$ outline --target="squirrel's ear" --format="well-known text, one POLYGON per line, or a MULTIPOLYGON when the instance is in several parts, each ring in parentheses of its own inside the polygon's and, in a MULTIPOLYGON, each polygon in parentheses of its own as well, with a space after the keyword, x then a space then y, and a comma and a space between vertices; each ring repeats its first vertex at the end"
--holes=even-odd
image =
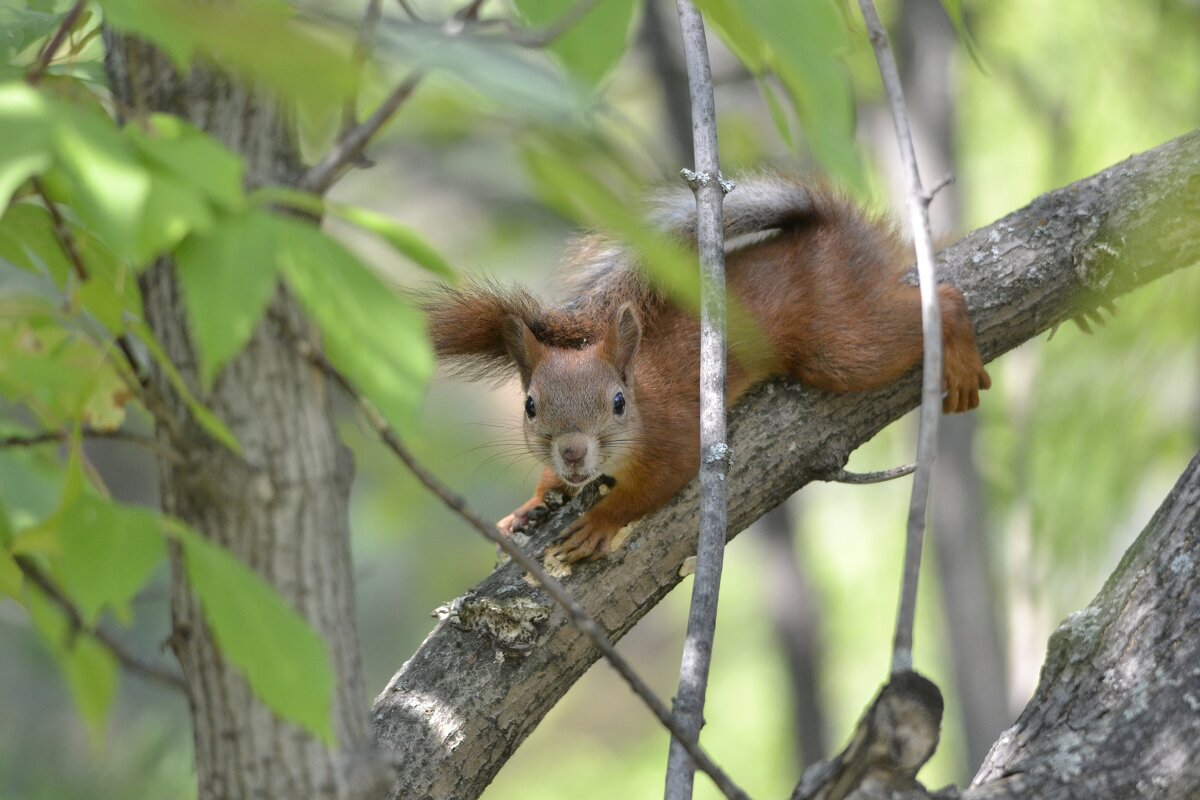
POLYGON ((609 328, 601 349, 602 353, 613 365, 624 382, 628 368, 640 344, 642 333, 641 325, 631 304, 625 304, 620 307, 609 328))
POLYGON ((534 335, 524 320, 516 316, 509 316, 505 322, 504 333, 504 346, 519 371, 523 387, 528 388, 533 371, 544 355, 545 347, 534 335))

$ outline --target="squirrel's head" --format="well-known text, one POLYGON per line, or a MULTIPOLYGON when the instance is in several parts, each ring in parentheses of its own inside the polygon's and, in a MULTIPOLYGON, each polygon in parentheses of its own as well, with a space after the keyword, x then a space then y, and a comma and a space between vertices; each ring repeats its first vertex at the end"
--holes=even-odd
POLYGON ((547 346, 538 340, 523 320, 511 316, 504 343, 519 371, 525 392, 523 408, 525 438, 529 448, 565 482, 578 487, 608 471, 635 447, 641 428, 631 376, 633 360, 641 340, 641 327, 635 312, 628 304, 618 309, 600 341, 578 349, 547 346))

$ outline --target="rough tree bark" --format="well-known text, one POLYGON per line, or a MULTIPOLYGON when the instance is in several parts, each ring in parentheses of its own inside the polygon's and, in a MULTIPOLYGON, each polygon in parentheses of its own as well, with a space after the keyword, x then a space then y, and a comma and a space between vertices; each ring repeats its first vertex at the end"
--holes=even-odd
POLYGON ((1197 454, 1094 601, 1087 608, 1068 617, 1051 637, 1038 689, 1021 717, 994 745, 972 785, 963 795, 965 800, 1100 798, 1194 798, 1200 795, 1200 677, 1200 547, 1200 458, 1197 454))
MULTIPOLYGON (((296 354, 294 344, 278 327, 280 318, 299 331, 306 325, 294 302, 280 289, 245 351, 223 370, 206 400, 245 449, 240 459, 212 442, 196 425, 185 427, 187 462, 160 466, 163 508, 235 554, 271 583, 309 622, 329 646, 335 667, 334 728, 340 750, 332 750, 294 726, 279 720, 259 702, 238 672, 221 658, 176 557, 172 559, 172 648, 183 669, 193 719, 199 799, 314 797, 343 799, 377 795, 391 775, 373 756, 354 610, 349 544, 348 497, 354 467, 336 433, 325 379, 296 354)), ((175 113, 211 133, 245 159, 247 184, 296 184, 303 173, 291 123, 270 97, 237 84, 215 71, 199 68, 180 75, 161 52, 136 39, 106 32, 106 66, 114 95, 130 109, 175 113)), ((173 264, 162 260, 144 273, 140 281, 148 324, 194 390, 198 388, 196 361, 173 264)), ((177 419, 187 419, 187 411, 161 374, 150 371, 156 391, 168 398, 177 419)))
MULTIPOLYGON (((939 274, 962 288, 975 320, 980 347, 987 361, 1084 310, 1200 259, 1200 133, 1192 133, 1053 193, 969 236, 942 253, 939 274)), ((440 623, 378 697, 373 711, 379 743, 407 765, 391 796, 474 798, 572 683, 596 660, 597 652, 512 566, 502 567, 448 607, 440 623)), ((853 449, 917 404, 920 377, 916 373, 883 390, 846 396, 824 395, 784 381, 762 386, 730 413, 730 438, 735 460, 729 478, 729 527, 737 532, 809 481, 836 473, 853 449)), ((694 481, 664 508, 637 524, 625 545, 606 561, 580 566, 565 584, 613 638, 619 638, 678 582, 680 566, 694 551, 696 488, 694 481)), ((579 510, 571 505, 539 530, 530 546, 543 548, 579 510)), ((1200 747, 1195 736, 1185 746, 1200 747)))

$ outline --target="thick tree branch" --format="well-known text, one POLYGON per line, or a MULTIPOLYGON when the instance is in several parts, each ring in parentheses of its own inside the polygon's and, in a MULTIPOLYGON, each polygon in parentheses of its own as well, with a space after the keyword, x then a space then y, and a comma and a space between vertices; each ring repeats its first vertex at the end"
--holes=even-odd
MULTIPOLYGON (((1058 323, 1200 259, 1200 132, 1182 137, 1038 199, 1026 207, 969 236, 941 253, 941 274, 965 293, 985 360, 992 359, 1058 323)), ((375 700, 374 725, 381 746, 419 769, 407 770, 393 791, 397 795, 475 797, 544 715, 599 655, 561 612, 550 612, 528 625, 529 644, 520 658, 507 657, 489 627, 445 618, 375 700)), ((779 380, 757 389, 729 415, 729 439, 739 456, 729 472, 729 529, 739 531, 812 479, 838 472, 854 449, 918 403, 920 377, 915 372, 888 388, 838 397, 779 380)), ((679 568, 689 555, 697 518, 697 488, 695 480, 668 505, 634 526, 627 542, 605 561, 580 566, 564 584, 613 639, 619 638, 679 581, 679 568)), ((549 608, 549 601, 523 582, 520 569, 510 564, 481 581, 461 601, 478 609, 522 601, 549 608)), ((579 510, 572 504, 555 515, 534 535, 533 547, 543 547, 557 536, 579 510)))

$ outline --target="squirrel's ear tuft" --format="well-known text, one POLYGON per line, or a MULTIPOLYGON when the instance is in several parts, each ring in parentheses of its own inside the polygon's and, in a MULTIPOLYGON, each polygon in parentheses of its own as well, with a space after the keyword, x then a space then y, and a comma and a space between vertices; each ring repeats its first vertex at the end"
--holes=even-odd
POLYGON ((519 371, 523 387, 528 388, 533 371, 544 355, 545 347, 534 335, 524 320, 516 316, 508 316, 504 326, 504 342, 505 348, 519 371))
POLYGON ((627 380, 627 371, 640 344, 642 333, 641 326, 636 313, 630 304, 624 304, 618 310, 607 332, 601 348, 602 353, 613 365, 623 382, 627 380))

